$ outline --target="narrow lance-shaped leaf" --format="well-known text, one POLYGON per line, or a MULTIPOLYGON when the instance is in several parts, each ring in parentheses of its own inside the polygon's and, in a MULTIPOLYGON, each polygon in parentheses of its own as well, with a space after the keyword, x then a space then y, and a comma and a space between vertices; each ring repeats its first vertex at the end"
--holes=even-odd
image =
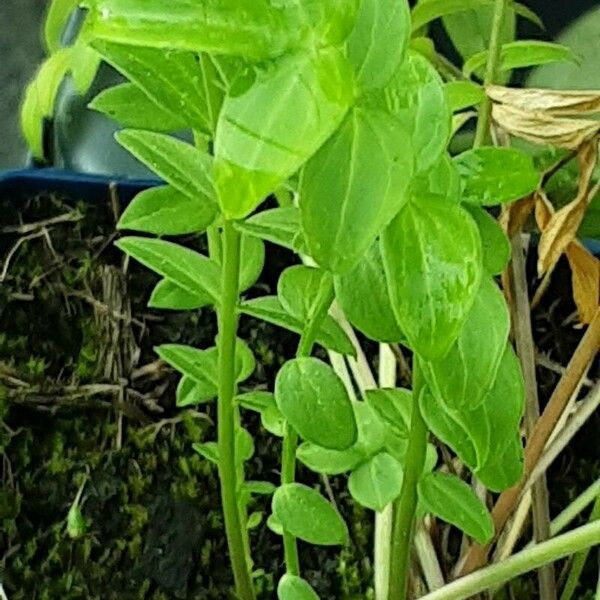
POLYGON ((397 119, 382 110, 370 107, 354 109, 348 116, 341 128, 317 153, 305 167, 301 178, 300 201, 303 230, 310 254, 321 266, 335 273, 344 273, 353 267, 373 243, 376 237, 397 213, 407 200, 413 160, 411 149, 406 143, 408 134, 397 119))
POLYGON ((407 0, 362 0, 354 29, 348 40, 348 56, 356 71, 357 77, 357 83, 360 89, 367 90, 379 88, 386 84, 404 58, 407 50, 410 34, 410 14, 407 0))
POLYGON ((510 318, 508 309, 503 295, 493 280, 486 278, 482 283, 471 309, 457 339, 443 359, 422 362, 423 373, 432 391, 450 407, 470 409, 476 408, 484 399, 494 382, 505 350, 510 328, 510 318))
POLYGON ((266 68, 250 68, 237 78, 229 92, 220 115, 215 144, 215 179, 223 212, 227 218, 241 219, 253 211, 263 200, 301 167, 338 127, 352 100, 353 88, 352 70, 341 51, 331 48, 312 55, 300 54, 285 57, 266 68))
POLYGON ((481 242, 477 228, 469 214, 458 206, 436 198, 423 198, 409 202, 385 231, 382 237, 382 254, 392 305, 398 322, 412 349, 429 360, 444 357, 458 336, 476 297, 482 276, 481 253, 481 242))
POLYGON ((492 0, 427 0, 418 3, 411 13, 412 30, 417 31, 429 23, 439 18, 454 14, 472 10, 477 10, 494 5, 492 0))
POLYGON ((347 543, 348 535, 346 524, 333 506, 315 490, 304 485, 296 483, 291 483, 279 487, 274 494, 272 504, 273 514, 284 530, 304 541, 317 545, 343 545, 347 543))
POLYGON ((453 159, 460 175, 463 201, 467 203, 482 206, 487 206, 515 201, 526 196, 535 191, 540 181, 540 176, 535 167, 532 157, 516 149, 506 148, 485 147, 466 151, 453 159))
POLYGON ((280 411, 295 430, 305 439, 326 448, 342 450, 350 447, 357 440, 357 427, 350 399, 343 383, 329 365, 315 358, 297 358, 286 363, 278 373, 275 384, 275 398, 280 411))
POLYGON ((219 265, 210 259, 196 252, 173 243, 158 239, 135 237, 127 237, 116 242, 116 246, 145 266, 161 275, 194 296, 204 296, 208 294, 214 303, 218 302, 220 291, 220 270, 219 265))
POLYGON ((486 508, 470 487, 456 476, 436 472, 424 476, 419 483, 418 487, 419 499, 425 510, 456 526, 481 544, 488 542, 494 536, 494 526, 491 516, 486 508))
POLYGON ((350 493, 355 500, 364 506, 376 511, 381 511, 399 495, 402 487, 403 472, 401 464, 394 458, 386 452, 382 452, 373 457, 354 470, 349 478, 348 484, 350 493))
POLYGON ((44 39, 47 50, 51 53, 58 51, 62 45, 62 39, 64 31, 70 16, 79 4, 79 0, 51 0, 45 19, 44 26, 44 39))

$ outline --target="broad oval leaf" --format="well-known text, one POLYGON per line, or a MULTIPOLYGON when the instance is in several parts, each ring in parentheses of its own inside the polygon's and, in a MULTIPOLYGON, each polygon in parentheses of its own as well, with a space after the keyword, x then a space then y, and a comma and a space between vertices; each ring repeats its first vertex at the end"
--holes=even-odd
POLYGON ((376 511, 381 511, 400 494, 403 478, 403 472, 401 464, 387 452, 382 452, 374 456, 354 470, 351 474, 348 482, 349 490, 353 498, 362 505, 376 511))
POLYGON ((347 60, 339 49, 323 49, 314 55, 298 54, 285 57, 266 67, 249 69, 235 81, 223 105, 218 124, 215 145, 215 179, 221 206, 226 217, 232 219, 240 219, 251 213, 263 200, 301 167, 338 127, 352 101, 353 91, 353 75, 347 60))
POLYGON ((413 158, 409 145, 404 143, 408 136, 398 120, 384 111, 374 108, 354 108, 340 129, 317 153, 304 168, 301 179, 300 200, 303 230, 310 254, 317 263, 336 274, 346 272, 354 266, 373 243, 376 237, 407 201, 413 158))
POLYGON ((330 449, 344 450, 353 445, 357 438, 357 428, 351 401, 343 383, 330 366, 317 358, 297 358, 286 363, 278 373, 275 384, 275 398, 280 411, 293 428, 306 440, 330 449))
POLYGON ((375 95, 367 100, 385 108, 400 119, 409 132, 413 153, 415 169, 417 173, 428 171, 441 157, 449 141, 452 129, 452 114, 446 98, 442 81, 436 70, 426 58, 415 52, 411 52, 396 72, 391 80, 381 93, 375 95))
POLYGON ((493 276, 502 274, 507 267, 509 263, 511 255, 511 248, 510 241, 497 221, 485 209, 471 205, 464 206, 469 212, 477 224, 482 241, 483 251, 483 269, 489 275, 493 276))
POLYGON ((126 208, 118 223, 117 228, 121 230, 126 229, 161 235, 180 235, 205 231, 208 226, 216 219, 218 212, 217 206, 213 203, 190 198, 170 186, 162 186, 145 190, 138 194, 126 208))
POLYGON ((265 247, 263 241, 253 236, 243 235, 241 243, 241 261, 239 283, 240 292, 246 291, 258 281, 264 267, 265 257, 265 247))
POLYGON ((280 207, 259 212, 245 220, 236 223, 236 227, 242 232, 297 252, 306 253, 302 235, 300 220, 300 210, 295 207, 280 207))
POLYGON ((489 512, 470 487, 456 476, 442 473, 436 472, 423 476, 418 485, 419 499, 424 509, 449 523, 454 525, 483 545, 494 537, 494 524, 489 512))
POLYGON ((484 147, 467 151, 455 157, 454 161, 460 175, 462 190, 462 198, 464 202, 480 206, 488 206, 510 202, 523 198, 536 190, 540 182, 540 175, 536 169, 532 157, 518 150, 509 148, 484 147))
POLYGON ((382 237, 382 254, 392 305, 398 322, 412 349, 428 360, 442 358, 448 351, 458 336, 472 306, 478 291, 482 275, 481 254, 481 242, 476 225, 468 213, 458 206, 433 197, 423 198, 409 202, 385 231, 382 237))
POLYGON ((517 484, 523 476, 524 472, 524 451, 520 433, 518 433, 505 442, 505 447, 498 452, 491 453, 488 460, 477 470, 476 474, 479 480, 488 488, 493 491, 500 492, 517 484))
POLYGON ((109 117, 124 127, 170 133, 186 129, 186 121, 182 116, 172 114, 160 106, 133 83, 125 83, 105 89, 93 99, 88 107, 109 117))
POLYGON ((287 573, 280 579, 277 589, 277 596, 278 600, 319 600, 319 597, 307 581, 298 576, 287 573))
POLYGON ((445 84, 445 91, 448 102, 452 112, 457 112, 479 104, 485 100, 485 93, 482 87, 470 81, 453 81, 445 84))
POLYGON ((459 173, 454 163, 449 154, 446 151, 435 164, 425 172, 413 178, 411 185, 411 195, 416 197, 430 195, 435 195, 454 203, 460 203, 461 199, 461 190, 459 173))
POLYGON ((330 475, 338 475, 350 471, 358 466, 366 457, 363 451, 358 446, 353 446, 345 450, 336 450, 324 448, 310 442, 304 442, 299 447, 297 451, 297 459, 314 472, 330 475))
POLYGON ((207 382, 200 384, 192 378, 185 375, 181 377, 176 390, 176 405, 178 408, 197 405, 213 400, 215 396, 214 393, 215 392, 213 382, 207 382))
POLYGON ((273 514, 284 530, 302 540, 315 545, 345 545, 348 540, 348 533, 346 525, 334 506, 316 491, 304 485, 296 483, 290 483, 279 487, 274 493, 272 505, 273 514))
POLYGON ((362 90, 378 89, 388 82, 399 65, 404 59, 408 46, 410 35, 410 13, 407 2, 403 0, 362 0, 354 29, 348 40, 348 57, 356 71, 357 86, 362 90))
POLYGON ((333 286, 331 274, 318 268, 301 265, 295 265, 284 270, 278 281, 278 297, 285 310, 295 318, 306 323, 312 318, 321 292, 329 290, 328 296, 320 300, 329 306, 333 300, 333 286))
POLYGON ((167 279, 162 279, 155 287, 148 302, 148 307, 157 309, 170 310, 183 310, 181 311, 196 310, 210 305, 213 301, 208 293, 191 293, 167 279))
POLYGON ((336 297, 351 325, 371 339, 379 342, 399 343, 404 337, 398 325, 391 305, 379 243, 377 241, 363 256, 354 268, 347 273, 335 278, 336 297))
POLYGON ((394 389, 381 388, 366 391, 366 401, 386 424, 387 427, 392 429, 398 436, 408 439, 410 428, 411 414, 413 407, 412 391, 400 388, 394 389))
MULTIPOLYGON (((244 302, 239 306, 242 313, 278 326, 298 334, 302 333, 305 325, 302 321, 292 316, 285 310, 276 296, 266 296, 244 302)), ((355 356, 356 351, 351 341, 337 322, 331 316, 326 315, 317 334, 316 342, 325 348, 341 354, 355 356)))
POLYGON ((216 197, 211 175, 212 157, 207 153, 202 152, 191 145, 170 136, 154 132, 139 130, 122 130, 115 134, 117 141, 134 156, 175 189, 195 200, 216 204, 216 197))
POLYGON ((217 304, 220 294, 220 267, 216 262, 196 252, 179 245, 159 239, 136 237, 124 237, 115 243, 117 247, 142 264, 175 284, 193 296, 205 297, 210 296, 212 302, 217 304))
POLYGON ((510 315, 503 295, 493 280, 485 278, 481 285, 471 309, 457 339, 448 352, 442 359, 423 361, 421 365, 423 373, 431 390, 450 407, 460 409, 472 409, 481 404, 494 383, 505 351, 510 329, 510 315))

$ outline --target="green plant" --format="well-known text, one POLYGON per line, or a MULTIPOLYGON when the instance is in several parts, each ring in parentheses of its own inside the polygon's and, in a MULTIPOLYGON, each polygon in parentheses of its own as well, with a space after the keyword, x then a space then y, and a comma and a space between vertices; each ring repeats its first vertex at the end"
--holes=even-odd
MULTIPOLYGON (((257 522, 247 511, 252 494, 274 494, 267 525, 284 539, 286 573, 277 586, 281 600, 316 598, 316 594, 302 577, 296 540, 323 545, 347 545, 349 532, 336 507, 317 491, 296 481, 296 460, 323 476, 348 473, 348 492, 363 506, 381 513, 393 504, 392 525, 378 543, 391 545, 389 587, 380 597, 406 598, 409 587, 409 562, 417 516, 432 514, 482 544, 494 538, 494 524, 486 506, 464 479, 440 463, 429 433, 439 438, 488 490, 499 492, 519 482, 523 474, 523 450, 520 433, 525 391, 520 363, 508 341, 510 320, 505 300, 493 278, 505 270, 510 254, 508 239, 484 207, 505 205, 535 192, 541 181, 531 156, 515 149, 485 146, 492 104, 478 84, 467 81, 445 83, 436 68, 447 69, 421 32, 433 18, 451 19, 483 5, 490 13, 490 49, 480 48, 465 63, 466 79, 486 64, 485 83, 495 82, 499 71, 571 56, 562 46, 503 42, 504 25, 526 11, 507 1, 421 2, 410 15, 407 2, 395 0, 208 0, 203 2, 152 0, 89 0, 85 32, 93 50, 129 80, 100 94, 90 105, 127 127, 116 136, 119 142, 165 182, 140 194, 123 214, 118 227, 159 237, 121 237, 116 246, 161 276, 148 304, 167 310, 216 309, 219 333, 214 346, 205 350, 170 343, 156 348, 160 357, 183 375, 176 394, 179 407, 217 400, 217 441, 195 445, 193 449, 218 467, 225 526, 237 596, 243 600, 255 598, 248 528, 257 522), (397 388, 363 389, 359 401, 339 370, 312 356, 314 345, 351 358, 360 352, 346 328, 345 317, 356 330, 380 344, 401 344, 412 352, 412 390, 397 388), (272 392, 238 389, 253 374, 255 358, 236 332, 241 315, 262 319, 300 334, 296 357, 281 367, 272 392), (265 429, 282 438, 281 486, 245 479, 244 464, 253 456, 253 438, 243 426, 243 411, 259 412, 265 429), (263 270, 266 241, 294 250, 301 263, 282 272, 276 296, 244 298, 263 270), (452 158, 447 149, 453 134, 453 111, 481 104, 475 147, 452 158), (205 233, 210 244, 208 257, 162 237, 205 233), (294 198, 276 208, 260 210, 267 196, 294 198), (169 135, 185 129, 194 143, 169 135)), ((485 574, 471 589, 478 591, 562 555, 572 546, 554 542, 548 551, 485 574)), ((580 550, 599 540, 598 527, 587 528, 572 547, 580 550)))

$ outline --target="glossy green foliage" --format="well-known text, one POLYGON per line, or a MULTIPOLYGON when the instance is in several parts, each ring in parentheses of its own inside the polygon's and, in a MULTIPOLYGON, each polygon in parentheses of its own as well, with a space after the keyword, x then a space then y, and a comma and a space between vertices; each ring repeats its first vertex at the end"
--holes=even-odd
POLYGON ((173 118, 182 120, 188 128, 192 128, 210 135, 214 132, 223 96, 224 85, 213 62, 206 55, 200 58, 192 52, 167 50, 122 44, 96 40, 94 47, 106 62, 113 66, 133 83, 150 99, 173 118))
POLYGON ((44 23, 44 40, 46 45, 46 49, 51 53, 58 51, 62 46, 61 42, 66 25, 70 16, 79 4, 78 0, 51 0, 48 9, 44 23))
POLYGON ((285 429, 285 420, 278 408, 276 404, 274 394, 262 391, 254 391, 238 395, 235 400, 242 408, 259 413, 261 417, 261 422, 264 428, 271 433, 279 437, 283 436, 285 429))
POLYGON ((337 450, 325 448, 310 442, 304 442, 298 447, 297 456, 298 460, 313 471, 319 473, 329 475, 339 475, 350 471, 361 464, 365 459, 365 454, 361 448, 357 445, 345 450, 337 450))
POLYGON ((399 343, 404 337, 397 323, 390 301, 382 258, 380 245, 376 242, 363 256, 356 266, 346 274, 336 277, 335 282, 336 297, 350 323, 357 329, 371 339, 382 342, 399 343))
POLYGON ((456 166, 448 153, 444 152, 438 161, 434 164, 426 171, 414 177, 411 183, 411 196, 418 197, 432 195, 438 196, 449 202, 459 204, 461 199, 460 182, 460 178, 456 166))
POLYGON ((217 303, 220 293, 220 269, 218 263, 196 252, 173 243, 158 239, 137 237, 126 237, 115 243, 117 247, 142 264, 178 286, 190 294, 204 297, 208 295, 213 303, 217 303))
POLYGON ((417 173, 426 172, 440 159, 449 141, 451 130, 451 111, 446 98, 442 81, 435 69, 428 60, 419 54, 412 52, 397 70, 392 79, 384 89, 366 100, 367 102, 382 105, 399 119, 411 134, 405 142, 406 146, 411 142, 415 169, 417 173))
POLYGON ((447 522, 453 524, 480 543, 485 543, 491 540, 494 534, 494 526, 491 516, 485 506, 470 487, 456 476, 437 472, 428 474, 421 479, 418 486, 419 499, 423 508, 447 522))
POLYGON ((399 214, 385 231, 382 237, 382 254, 392 305, 398 322, 411 348, 425 358, 431 360, 441 358, 447 353, 459 334, 478 292, 482 274, 481 242, 476 225, 468 213, 458 206, 433 197, 423 197, 410 202, 399 214))
POLYGON ((278 284, 278 297, 283 307, 288 314, 302 322, 308 322, 314 314, 322 289, 327 294, 326 298, 320 299, 328 305, 333 301, 334 292, 333 288, 332 277, 329 273, 317 268, 300 265, 287 268, 280 277, 278 284))
POLYGON ((506 235, 498 223, 485 209, 471 205, 466 205, 465 207, 471 215, 477 224, 482 241, 483 247, 483 267, 485 272, 489 275, 499 275, 507 268, 511 254, 511 245, 506 235))
POLYGON ((503 295, 493 280, 485 278, 482 283, 468 316, 454 344, 442 359, 422 362, 422 370, 430 388, 447 406, 459 409, 472 409, 481 404, 494 382, 505 350, 510 328, 510 316, 503 295))
MULTIPOLYGON (((285 310, 276 296, 264 296, 253 300, 243 302, 240 306, 240 311, 248 316, 262 320, 301 335, 304 328, 304 322, 291 315, 285 310)), ((324 319, 316 338, 316 342, 327 349, 346 355, 355 355, 354 346, 338 323, 331 317, 327 315, 324 319)))
POLYGON ((159 105, 133 83, 124 83, 104 90, 92 100, 88 107, 109 117, 125 127, 153 131, 170 133, 186 129, 187 123, 183 116, 171 113, 159 105))
POLYGON ((273 514, 283 529, 301 540, 317 545, 345 545, 348 540, 348 533, 346 525, 334 506, 313 489, 301 484, 291 483, 279 487, 274 494, 272 505, 273 514))
POLYGON ((368 404, 385 424, 386 428, 390 428, 397 437, 408 439, 410 426, 411 415, 413 400, 411 391, 404 389, 391 389, 381 388, 366 391, 366 400, 368 404))
POLYGON ((481 103, 485 98, 485 93, 482 87, 470 81, 453 81, 445 84, 445 91, 449 106, 454 113, 481 103))
POLYGON ((286 363, 278 373, 275 384, 275 396, 278 407, 288 422, 304 439, 329 449, 342 450, 350 447, 357 439, 357 429, 353 409, 344 384, 329 365, 315 358, 297 358, 286 363))
POLYGON ((116 134, 117 141, 134 156, 175 189, 194 200, 210 203, 216 203, 216 197, 211 175, 212 163, 211 156, 182 141, 163 134, 140 130, 123 130, 116 134))
POLYGON ((295 54, 263 67, 248 67, 234 82, 225 100, 219 119, 215 143, 215 179, 221 206, 226 217, 238 219, 247 216, 270 194, 299 169, 338 127, 352 101, 353 85, 351 68, 340 49, 322 49, 314 54, 295 54))
POLYGON ((277 589, 277 596, 278 600, 319 600, 318 596, 308 582, 300 577, 286 573, 280 580, 277 589))
POLYGON ((488 8, 492 5, 493 0, 425 0, 418 3, 412 11, 411 14, 412 27, 413 31, 417 31, 434 20, 454 14, 488 8))
POLYGON ((163 186, 146 190, 137 195, 127 207, 120 219, 118 225, 118 229, 132 230, 161 235, 180 235, 204 231, 217 218, 217 208, 215 204, 192 198, 176 190, 170 186, 163 186))
POLYGON ((169 279, 162 279, 155 287, 147 304, 151 308, 167 310, 195 310, 210 305, 213 301, 207 292, 191 292, 179 286, 169 279))
POLYGON ((376 237, 407 201, 413 158, 410 147, 406 142, 408 134, 397 119, 385 111, 369 107, 353 109, 339 130, 317 153, 304 169, 301 180, 300 203, 303 230, 310 254, 321 266, 335 273, 343 273, 352 268, 371 246, 376 237))
POLYGON ((93 0, 90 18, 93 34, 97 37, 122 43, 163 48, 178 48, 219 54, 239 56, 257 61, 273 58, 315 43, 325 45, 341 43, 351 30, 356 13, 357 0, 312 0, 271 2, 267 0, 173 0, 167 4, 162 0, 93 0))
POLYGON ((348 40, 348 57, 356 72, 357 85, 362 91, 380 88, 387 84, 396 70, 403 60, 407 51, 410 34, 410 17, 408 3, 403 0, 361 0, 354 30, 348 40))
MULTIPOLYGON (((217 395, 218 385, 218 353, 216 348, 211 348, 207 350, 201 350, 188 346, 173 344, 166 344, 155 348, 158 355, 171 366, 184 375, 186 383, 182 384, 178 400, 186 405, 195 403, 189 400, 194 400, 198 403, 214 399, 217 395), (189 379, 195 383, 195 387, 192 389, 189 379)), ((236 351, 236 380, 240 382, 246 380, 253 372, 255 368, 255 360, 250 350, 244 342, 238 340, 236 351)))
POLYGON ((515 149, 505 148, 484 147, 467 151, 456 157, 454 161, 461 178, 463 201, 470 204, 482 206, 487 206, 512 202, 528 195, 535 191, 540 182, 540 175, 536 169, 531 156, 515 149))
POLYGON ((242 236, 241 245, 241 261, 239 279, 239 286, 240 292, 244 292, 253 286, 258 280, 262 272, 265 261, 265 247, 263 241, 251 236, 242 236))
POLYGON ((401 464, 392 456, 385 452, 381 452, 362 464, 351 473, 348 483, 350 493, 355 500, 364 506, 376 511, 381 511, 399 495, 401 490, 403 473, 401 464))

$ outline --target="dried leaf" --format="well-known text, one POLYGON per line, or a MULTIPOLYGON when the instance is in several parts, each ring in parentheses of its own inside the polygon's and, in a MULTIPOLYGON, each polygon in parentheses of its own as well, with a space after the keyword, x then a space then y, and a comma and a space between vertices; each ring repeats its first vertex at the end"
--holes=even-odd
POLYGON ((578 311, 581 324, 588 324, 592 321, 600 306, 600 260, 589 252, 583 245, 578 242, 572 242, 568 247, 566 251, 566 255, 569 261, 572 272, 572 279, 573 295, 578 311))
POLYGON ((579 190, 576 198, 571 202, 552 215, 542 233, 539 246, 538 271, 540 276, 552 269, 571 242, 575 240, 576 234, 585 214, 586 209, 593 195, 593 188, 591 181, 598 156, 598 146, 596 140, 583 145, 578 154, 580 165, 580 177, 579 190))
POLYGON ((552 217, 555 213, 554 208, 543 190, 539 189, 535 195, 535 218, 539 229, 542 233, 546 229, 552 217))
POLYGON ((555 117, 547 113, 539 111, 531 111, 504 104, 494 104, 492 114, 494 121, 510 134, 530 141, 537 144, 545 145, 549 144, 559 148, 576 149, 585 142, 593 138, 600 132, 600 122, 591 120, 563 118, 555 117))
POLYGON ((499 222, 505 233, 510 238, 522 231, 534 207, 534 196, 529 196, 511 204, 502 211, 499 222))
POLYGON ((554 116, 570 116, 600 113, 600 91, 593 90, 585 91, 571 90, 567 91, 535 88, 525 89, 510 88, 501 86, 492 85, 486 87, 486 93, 494 102, 529 112, 541 111, 554 116))

